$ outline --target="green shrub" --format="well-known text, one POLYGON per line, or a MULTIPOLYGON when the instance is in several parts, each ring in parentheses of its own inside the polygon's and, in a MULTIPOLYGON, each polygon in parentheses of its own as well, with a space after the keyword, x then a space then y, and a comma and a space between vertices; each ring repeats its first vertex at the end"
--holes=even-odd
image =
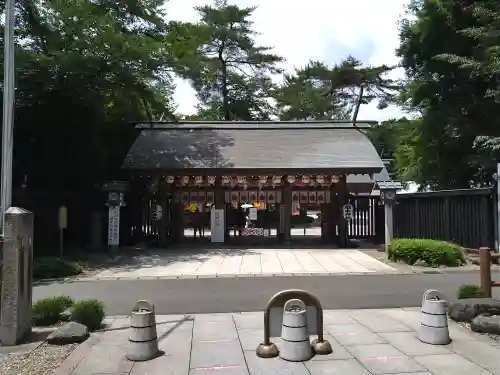
POLYGON ((76 262, 71 261, 63 259, 52 257, 43 257, 34 259, 33 270, 33 276, 35 279, 39 279, 56 278, 72 276, 80 274, 82 271, 82 267, 76 262))
POLYGON ((421 262, 430 267, 447 266, 458 266, 465 263, 465 257, 463 248, 458 245, 449 242, 427 239, 394 239, 389 246, 389 258, 396 261, 402 261, 413 266, 417 261, 421 262))
POLYGON ((459 286, 457 295, 458 299, 462 299, 478 297, 483 297, 483 295, 482 291, 478 285, 472 284, 463 284, 459 286))
POLYGON ((61 316, 63 312, 72 306, 74 302, 70 297, 66 296, 57 296, 55 297, 50 297, 39 300, 34 303, 32 307, 32 321, 35 326, 44 326, 51 325, 55 324, 61 320, 61 316))
POLYGON ((92 300, 84 300, 76 302, 71 308, 71 320, 82 324, 86 325, 91 332, 101 327, 101 323, 104 318, 105 314, 104 310, 104 306, 102 302, 98 300, 90 299, 92 300))

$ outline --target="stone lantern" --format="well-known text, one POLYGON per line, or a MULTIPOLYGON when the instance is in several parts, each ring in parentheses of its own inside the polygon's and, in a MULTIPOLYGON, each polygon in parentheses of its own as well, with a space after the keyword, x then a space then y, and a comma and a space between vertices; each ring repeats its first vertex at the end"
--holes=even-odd
POLYGON ((380 181, 376 183, 376 184, 380 191, 380 198, 381 202, 384 206, 384 229, 385 234, 384 249, 385 247, 386 260, 388 259, 390 242, 392 241, 393 235, 393 205, 395 204, 397 197, 397 191, 403 189, 403 185, 399 182, 395 181, 380 181))

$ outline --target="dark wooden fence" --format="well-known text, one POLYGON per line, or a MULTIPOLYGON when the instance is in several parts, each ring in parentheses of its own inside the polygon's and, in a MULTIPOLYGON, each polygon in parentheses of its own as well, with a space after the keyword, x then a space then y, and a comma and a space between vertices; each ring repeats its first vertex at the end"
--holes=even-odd
POLYGON ((488 188, 480 189, 456 190, 403 194, 398 194, 398 204, 394 206, 394 236, 406 238, 426 238, 452 241, 466 247, 472 248, 487 247, 494 247, 494 237, 496 202, 494 189, 488 188))

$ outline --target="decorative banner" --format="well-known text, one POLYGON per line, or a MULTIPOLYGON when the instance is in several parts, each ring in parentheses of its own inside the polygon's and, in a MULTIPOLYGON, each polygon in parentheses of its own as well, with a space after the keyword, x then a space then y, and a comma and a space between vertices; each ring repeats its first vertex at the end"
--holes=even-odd
POLYGON ((268 176, 260 176, 259 179, 259 183, 262 184, 266 184, 268 179, 268 176))
POLYGON ((189 192, 183 192, 182 195, 182 201, 183 205, 189 204, 190 202, 190 196, 189 192))
POLYGON ((273 184, 280 184, 281 182, 281 176, 279 176, 275 175, 274 177, 273 175, 273 184))
POLYGON ((306 204, 309 203, 309 199, 308 192, 300 192, 300 201, 298 202, 306 204))
POLYGON ((167 176, 166 178, 166 182, 169 184, 171 184, 175 182, 175 177, 173 176, 167 176))
POLYGON ((222 183, 225 184, 229 184, 231 181, 231 177, 229 176, 223 176, 222 179, 222 183))
POLYGON ((108 210, 108 246, 119 246, 120 234, 120 206, 110 206, 108 210))
POLYGON ((205 200, 207 204, 213 204, 214 202, 214 193, 211 191, 207 191, 206 194, 206 198, 205 200))
POLYGON ((250 190, 248 199, 250 203, 256 202, 258 200, 258 196, 257 191, 251 191, 250 190))
POLYGON ((259 201, 262 202, 266 202, 266 198, 267 196, 266 192, 262 191, 260 192, 259 193, 259 201))
POLYGON ((198 193, 199 192, 191 191, 190 194, 190 203, 198 203, 199 198, 198 193))
POLYGON ((294 183, 296 179, 294 175, 291 175, 287 176, 287 179, 288 183, 292 184, 294 183))
POLYGON ((323 184, 325 181, 324 176, 322 175, 318 175, 317 177, 316 175, 316 180, 319 184, 323 184))
POLYGON ((182 179, 182 183, 185 185, 189 184, 190 178, 189 176, 183 176, 182 179))
POLYGON ((318 191, 317 194, 317 203, 321 204, 325 203, 325 191, 318 191))
POLYGON ((208 177, 207 181, 209 185, 215 185, 216 181, 216 177, 214 176, 208 176, 208 177))
POLYGON ((292 195, 292 201, 294 202, 298 202, 299 200, 299 193, 297 192, 293 192, 292 195))
POLYGON ((205 191, 201 191, 199 192, 198 193, 198 202, 204 204, 206 201, 206 195, 205 191))
POLYGON ((270 191, 268 192, 267 193, 267 203, 272 204, 276 203, 276 195, 274 191, 270 191))
POLYGON ((316 200, 317 196, 316 191, 310 191, 309 194, 309 203, 316 203, 316 200))
POLYGON ((203 180, 204 180, 203 176, 196 176, 195 178, 195 182, 197 185, 201 185, 203 184, 203 180))
POLYGON ((339 177, 335 175, 332 175, 331 177, 331 181, 334 185, 335 184, 339 182, 339 177))
POLYGON ((237 176, 237 182, 238 184, 242 184, 245 183, 246 179, 246 177, 244 176, 237 176))
POLYGON ((239 193, 237 192, 233 192, 229 193, 231 194, 231 202, 233 205, 237 205, 239 201, 239 193))
POLYGON ((241 191, 239 194, 239 202, 242 203, 246 203, 248 199, 248 191, 241 191))
POLYGON ((306 175, 302 176, 302 182, 305 184, 309 184, 310 180, 310 177, 306 175))

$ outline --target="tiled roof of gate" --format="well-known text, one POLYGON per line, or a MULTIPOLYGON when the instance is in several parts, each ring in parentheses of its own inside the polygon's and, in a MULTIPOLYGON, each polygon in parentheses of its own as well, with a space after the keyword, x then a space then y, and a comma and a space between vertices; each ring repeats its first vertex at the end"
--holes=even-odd
POLYGON ((301 122, 221 122, 215 123, 207 122, 139 124, 137 127, 142 130, 124 160, 123 169, 173 169, 196 168, 285 169, 330 168, 365 170, 378 173, 383 168, 383 164, 372 143, 360 129, 368 127, 370 122, 359 122, 354 127, 351 123, 327 121, 301 122))

